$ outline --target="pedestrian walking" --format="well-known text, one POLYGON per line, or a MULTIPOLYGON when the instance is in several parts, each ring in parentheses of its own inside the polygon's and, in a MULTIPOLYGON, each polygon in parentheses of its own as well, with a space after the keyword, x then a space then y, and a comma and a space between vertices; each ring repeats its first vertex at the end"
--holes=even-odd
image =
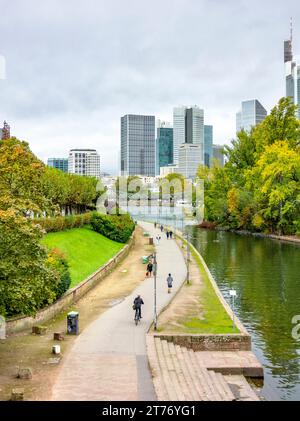
POLYGON ((164 228, 162 224, 160 227, 161 232, 163 232, 164 228))
POLYGON ((173 279, 170 273, 169 274, 167 278, 168 292, 169 293, 171 293, 173 281, 173 279))
POLYGON ((170 239, 172 239, 173 234, 172 229, 169 233, 170 239))
POLYGON ((156 229, 157 225, 156 221, 154 224, 154 228, 156 229))
POLYGON ((169 235, 170 235, 169 231, 166 232, 167 239, 169 239, 169 235))
POLYGON ((147 268, 146 277, 151 277, 153 268, 153 266, 152 262, 150 262, 147 264, 147 268))
POLYGON ((161 239, 160 235, 158 235, 156 236, 157 246, 160 242, 160 238, 161 239))

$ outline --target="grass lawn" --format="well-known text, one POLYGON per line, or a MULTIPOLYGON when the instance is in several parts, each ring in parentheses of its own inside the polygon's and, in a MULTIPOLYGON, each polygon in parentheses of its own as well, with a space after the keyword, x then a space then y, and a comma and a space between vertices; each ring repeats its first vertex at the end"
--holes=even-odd
POLYGON ((71 287, 75 286, 98 269, 100 267, 113 257, 124 245, 113 241, 92 230, 89 226, 78 228, 52 233, 46 234, 42 241, 42 243, 50 249, 57 248, 63 252, 69 264, 71 277, 71 287))
POLYGON ((204 286, 199 298, 204 316, 204 318, 188 318, 184 324, 188 333, 201 333, 220 334, 239 333, 239 328, 233 328, 233 324, 231 319, 217 296, 199 257, 192 248, 191 252, 199 268, 202 278, 204 286))

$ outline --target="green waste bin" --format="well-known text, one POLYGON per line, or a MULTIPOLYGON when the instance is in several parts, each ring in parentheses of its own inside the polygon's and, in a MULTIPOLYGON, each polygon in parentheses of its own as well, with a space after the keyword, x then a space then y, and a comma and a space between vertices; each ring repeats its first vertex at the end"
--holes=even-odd
POLYGON ((142 256, 142 262, 143 264, 147 264, 148 262, 148 256, 142 256))

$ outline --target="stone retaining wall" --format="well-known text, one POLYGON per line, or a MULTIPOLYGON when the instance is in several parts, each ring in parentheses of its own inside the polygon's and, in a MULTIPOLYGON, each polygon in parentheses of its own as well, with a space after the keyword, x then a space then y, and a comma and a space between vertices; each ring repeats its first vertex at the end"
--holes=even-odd
POLYGON ((219 335, 209 334, 158 334, 154 333, 154 337, 158 337, 162 340, 167 340, 168 342, 172 342, 177 345, 186 347, 195 351, 251 351, 251 339, 250 335, 238 334, 228 334, 224 335, 220 334, 219 335))
POLYGON ((36 324, 41 324, 53 318, 59 313, 73 304, 87 293, 92 288, 97 284, 115 268, 120 261, 126 257, 134 243, 134 238, 135 234, 134 232, 128 243, 111 259, 94 273, 75 287, 69 290, 57 301, 41 310, 33 317, 19 317, 10 319, 6 321, 6 333, 9 334, 16 333, 30 328, 36 324))

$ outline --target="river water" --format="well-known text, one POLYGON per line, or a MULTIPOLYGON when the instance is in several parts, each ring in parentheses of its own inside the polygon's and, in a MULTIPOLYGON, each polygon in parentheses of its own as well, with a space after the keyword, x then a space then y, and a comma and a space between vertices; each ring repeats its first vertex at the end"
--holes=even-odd
POLYGON ((300 400, 300 339, 293 338, 292 331, 295 326, 292 322, 293 317, 300 314, 300 246, 268 239, 243 236, 232 233, 205 230, 193 227, 189 229, 192 237, 192 242, 202 255, 225 298, 230 302, 229 290, 234 288, 237 292, 237 298, 235 304, 236 313, 252 337, 253 350, 264 367, 265 379, 262 395, 268 400, 300 400))
MULTIPOLYGON (((229 292, 232 288, 238 292, 235 301, 235 312, 252 337, 252 346, 254 352, 264 368, 265 379, 262 395, 266 400, 300 400, 300 339, 293 338, 292 332, 296 325, 291 322, 295 315, 299 315, 300 324, 300 246, 269 239, 250 236, 244 236, 232 233, 208 230, 191 226, 186 229, 190 233, 191 241, 202 255, 226 300, 231 304, 229 292)), ((146 208, 133 208, 129 210, 136 219, 155 221, 168 225, 172 225, 181 230, 184 225, 182 208, 175 208, 171 210, 154 208, 150 214, 146 208)), ((300 334, 300 328, 296 331, 300 334)))

